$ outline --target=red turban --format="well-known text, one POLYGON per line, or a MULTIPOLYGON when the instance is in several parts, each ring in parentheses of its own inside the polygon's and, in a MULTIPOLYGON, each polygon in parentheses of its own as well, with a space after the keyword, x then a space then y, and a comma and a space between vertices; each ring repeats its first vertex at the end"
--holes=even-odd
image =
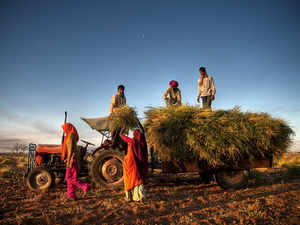
POLYGON ((177 88, 179 85, 177 81, 173 80, 172 79, 169 83, 169 85, 173 88, 177 88))

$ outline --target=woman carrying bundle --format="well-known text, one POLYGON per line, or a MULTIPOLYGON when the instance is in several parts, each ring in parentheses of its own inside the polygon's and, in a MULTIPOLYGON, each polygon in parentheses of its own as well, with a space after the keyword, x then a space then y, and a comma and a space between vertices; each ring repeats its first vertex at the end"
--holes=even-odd
POLYGON ((179 88, 178 87, 179 85, 177 81, 173 80, 172 79, 169 83, 170 86, 168 87, 163 96, 163 98, 166 102, 167 105, 181 105, 181 93, 179 88))
POLYGON ((143 202, 145 199, 144 184, 145 184, 148 172, 148 154, 147 145, 144 133, 141 129, 136 129, 133 135, 133 139, 123 135, 121 130, 120 134, 121 138, 128 143, 128 148, 127 153, 124 159, 123 165, 124 185, 125 196, 125 200, 129 201, 133 200, 134 201, 138 201, 143 202))
POLYGON ((81 158, 80 154, 80 150, 77 145, 79 138, 76 128, 70 123, 65 123, 65 124, 61 126, 64 131, 65 135, 64 137, 64 141, 62 145, 62 160, 64 160, 66 164, 66 176, 65 176, 67 183, 67 195, 68 199, 75 200, 76 200, 75 189, 76 186, 80 188, 85 192, 87 192, 90 188, 90 186, 86 183, 80 182, 77 177, 79 168, 80 168, 80 162, 81 158))

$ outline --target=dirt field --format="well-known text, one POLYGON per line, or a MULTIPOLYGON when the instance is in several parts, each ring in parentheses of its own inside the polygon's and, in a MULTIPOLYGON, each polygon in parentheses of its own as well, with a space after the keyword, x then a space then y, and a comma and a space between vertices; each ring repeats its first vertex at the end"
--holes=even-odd
MULTIPOLYGON (((254 171, 250 172, 251 178, 247 189, 239 190, 223 190, 214 183, 207 185, 201 183, 197 174, 164 175, 160 174, 152 175, 146 187, 148 200, 143 204, 132 202, 128 203, 123 200, 123 192, 93 189, 85 196, 78 190, 79 200, 69 202, 66 198, 66 184, 61 184, 45 193, 34 193, 30 191, 23 185, 22 176, 25 164, 25 157, 10 155, 1 155, 0 160, 0 224, 112 224, 300 224, 300 180, 299 167, 289 167, 285 164, 286 169, 277 169, 254 171)), ((287 161, 299 155, 288 155, 287 161)), ((294 160, 294 166, 298 163, 294 160)))

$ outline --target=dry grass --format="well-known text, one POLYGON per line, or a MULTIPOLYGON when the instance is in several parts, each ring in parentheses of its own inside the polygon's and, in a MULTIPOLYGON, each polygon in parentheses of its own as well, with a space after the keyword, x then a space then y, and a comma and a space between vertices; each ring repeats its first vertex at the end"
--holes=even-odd
POLYGON ((114 109, 113 114, 112 112, 111 122, 110 127, 111 125, 111 129, 119 129, 126 128, 127 130, 136 128, 138 125, 139 120, 138 119, 136 110, 134 108, 127 106, 122 106, 122 107, 114 109))
POLYGON ((282 155, 282 157, 275 162, 275 165, 279 167, 286 166, 300 166, 300 153, 294 153, 290 152, 292 153, 287 153, 282 155))
POLYGON ((268 113, 261 113, 241 112, 238 107, 231 110, 225 110, 207 111, 194 106, 183 105, 176 107, 153 107, 145 112, 146 120, 144 123, 147 133, 147 140, 149 144, 153 146, 160 159, 167 161, 176 160, 187 160, 193 158, 206 161, 210 166, 215 167, 227 165, 232 165, 242 159, 253 159, 260 158, 272 155, 276 158, 280 157, 287 150, 291 143, 291 138, 293 131, 286 122, 280 119, 272 118, 268 113))
POLYGON ((10 176, 10 172, 11 168, 7 167, 3 167, 5 168, 1 168, 0 171, 0 177, 3 178, 9 178, 10 176))
POLYGON ((20 175, 25 168, 26 166, 26 155, 14 154, 0 154, 0 177, 3 178, 9 178, 14 177, 20 175))

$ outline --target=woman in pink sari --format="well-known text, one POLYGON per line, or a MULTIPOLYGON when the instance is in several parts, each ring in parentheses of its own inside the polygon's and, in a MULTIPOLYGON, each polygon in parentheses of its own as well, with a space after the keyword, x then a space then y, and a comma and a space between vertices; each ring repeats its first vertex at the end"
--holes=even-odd
POLYGON ((85 192, 87 192, 90 188, 90 187, 87 183, 81 182, 78 179, 78 168, 80 168, 80 153, 79 149, 77 145, 79 138, 76 128, 70 123, 65 123, 62 127, 64 131, 65 135, 64 140, 62 147, 62 158, 66 163, 66 176, 65 176, 67 183, 67 195, 68 199, 76 200, 75 189, 76 186, 80 188, 85 192), (65 160, 65 156, 67 157, 65 160))

